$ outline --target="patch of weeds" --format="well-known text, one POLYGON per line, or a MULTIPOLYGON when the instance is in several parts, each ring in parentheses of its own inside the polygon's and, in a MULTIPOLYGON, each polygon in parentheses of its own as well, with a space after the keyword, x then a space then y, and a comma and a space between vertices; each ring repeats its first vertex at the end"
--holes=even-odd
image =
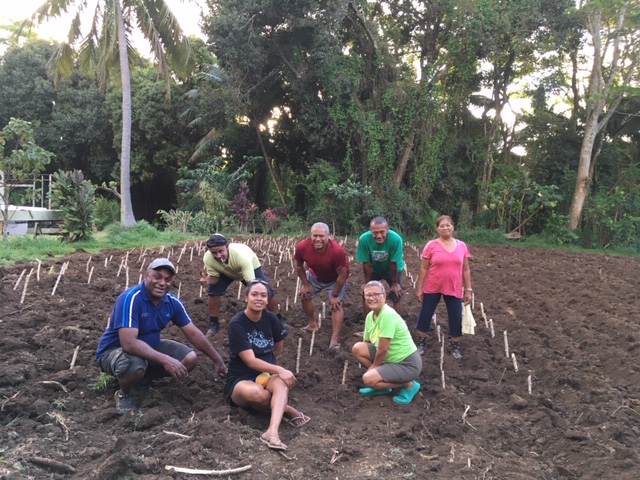
POLYGON ((115 378, 112 376, 104 372, 102 372, 93 382, 88 385, 89 389, 96 393, 100 393, 105 391, 109 389, 115 382, 115 378))
POLYGON ((18 415, 6 425, 6 428, 14 428, 18 422, 21 417, 18 415))
POLYGON ((136 430, 144 415, 141 409, 138 409, 135 414, 134 417, 134 430, 136 430))
POLYGON ((68 400, 66 397, 65 398, 59 399, 54 399, 52 403, 53 407, 57 409, 58 410, 62 411, 66 410, 66 404, 68 400))

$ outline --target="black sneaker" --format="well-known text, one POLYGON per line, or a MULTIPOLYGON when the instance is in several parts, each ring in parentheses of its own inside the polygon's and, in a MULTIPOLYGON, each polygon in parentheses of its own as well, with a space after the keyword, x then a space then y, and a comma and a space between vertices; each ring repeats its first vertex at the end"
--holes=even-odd
POLYGON ((282 316, 279 317, 280 324, 282 329, 286 331, 288 328, 288 324, 287 326, 286 319, 282 316))
POLYGON ((128 413, 135 411, 137 407, 136 408, 135 400, 131 394, 124 394, 119 390, 115 392, 114 398, 116 403, 116 409, 118 413, 122 415, 128 413))
POLYGON ((419 337, 418 340, 418 352, 420 356, 422 356, 426 353, 427 347, 427 337, 419 337))
POLYGON ((206 335, 209 336, 214 336, 219 332, 220 328, 219 322, 211 322, 208 330, 206 335))
POLYGON ((449 350, 453 357, 457 360, 461 359, 462 358, 460 346, 460 342, 455 342, 451 341, 449 344, 449 350))

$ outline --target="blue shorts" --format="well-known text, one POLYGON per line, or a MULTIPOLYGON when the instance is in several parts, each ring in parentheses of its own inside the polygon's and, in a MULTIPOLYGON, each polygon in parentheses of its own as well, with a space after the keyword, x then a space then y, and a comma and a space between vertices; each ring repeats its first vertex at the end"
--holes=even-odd
MULTIPOLYGON (((314 298, 317 294, 323 290, 327 290, 331 297, 335 288, 336 282, 322 282, 315 277, 311 272, 307 271, 306 275, 309 282, 312 288, 312 291, 309 298, 314 298)), ((345 281, 339 293, 338 298, 342 303, 346 295, 346 288, 347 282, 345 281)))
MULTIPOLYGON (((208 286, 207 294, 210 296, 223 296, 226 292, 230 284, 237 280, 229 277, 223 274, 220 274, 218 283, 208 286)), ((271 286, 261 266, 254 270, 255 278, 258 278, 268 283, 267 287, 268 289, 268 298, 271 299, 275 296, 275 292, 271 286)), ((244 280, 239 280, 245 287, 248 283, 244 280)))

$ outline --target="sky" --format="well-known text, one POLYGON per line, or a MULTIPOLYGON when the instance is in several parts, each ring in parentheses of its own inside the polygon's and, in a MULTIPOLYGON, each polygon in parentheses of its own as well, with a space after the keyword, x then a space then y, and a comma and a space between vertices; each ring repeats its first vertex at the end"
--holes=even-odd
MULTIPOLYGON (((202 0, 165 0, 174 14, 177 18, 184 32, 188 35, 195 35, 202 36, 202 33, 198 25, 203 2, 202 0)), ((22 20, 30 16, 39 6, 43 4, 44 0, 0 0, 2 6, 0 9, 0 24, 5 24, 17 20, 22 20)), ((52 20, 42 25, 36 29, 40 37, 47 39, 52 38, 56 40, 60 40, 64 39, 69 28, 70 22, 70 15, 68 18, 52 20)), ((142 52, 144 47, 138 47, 142 52)), ((93 12, 93 8, 87 11, 93 12)), ((133 43, 137 43, 135 37, 133 43)))

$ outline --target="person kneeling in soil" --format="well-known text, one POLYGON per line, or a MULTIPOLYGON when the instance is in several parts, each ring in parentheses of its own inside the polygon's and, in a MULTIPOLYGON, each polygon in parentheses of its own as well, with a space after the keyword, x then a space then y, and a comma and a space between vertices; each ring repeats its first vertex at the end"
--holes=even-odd
POLYGON ((136 410, 136 404, 131 392, 132 388, 158 378, 170 376, 179 381, 184 380, 197 364, 197 355, 191 348, 176 341, 160 339, 160 332, 171 322, 178 326, 192 345, 211 359, 214 363, 216 377, 226 374, 227 369, 222 358, 205 336, 192 322, 180 300, 169 292, 175 271, 174 265, 167 258, 158 258, 150 263, 146 271, 143 282, 123 292, 117 299, 106 330, 100 340, 96 354, 97 361, 103 371, 117 378, 120 388, 115 395, 117 413, 123 414, 136 410))
POLYGON ((365 320, 364 342, 356 342, 352 350, 358 362, 367 368, 367 372, 362 376, 365 387, 360 389, 360 393, 364 396, 373 396, 391 394, 393 388, 402 388, 397 396, 392 397, 394 402, 400 404, 409 404, 420 389, 417 379, 422 369, 422 360, 419 354, 404 320, 394 309, 386 304, 386 296, 385 289, 382 283, 378 281, 369 281, 364 288, 364 297, 370 311, 365 320))
POLYGON ((275 314, 267 310, 269 292, 268 283, 261 279, 257 278, 249 282, 245 290, 246 309, 233 317, 229 324, 228 331, 230 358, 226 384, 226 391, 233 405, 271 412, 268 430, 259 439, 271 449, 286 450, 287 446, 280 440, 279 429, 284 415, 289 418, 288 422, 295 427, 300 427, 308 422, 310 418, 288 404, 289 391, 297 381, 294 374, 289 370, 277 365, 276 358, 282 353, 285 335, 275 314))
MULTIPOLYGON (((207 249, 203 257, 204 269, 201 273, 200 283, 203 287, 207 287, 209 317, 210 325, 206 335, 212 337, 218 333, 220 327, 219 314, 222 297, 226 292, 230 284, 237 280, 245 285, 256 277, 268 283, 268 279, 255 252, 247 244, 231 243, 222 235, 218 233, 212 235, 206 243, 207 249)), ((269 285, 269 301, 266 307, 277 316, 285 335, 287 327, 286 320, 280 313, 275 291, 269 285)))

